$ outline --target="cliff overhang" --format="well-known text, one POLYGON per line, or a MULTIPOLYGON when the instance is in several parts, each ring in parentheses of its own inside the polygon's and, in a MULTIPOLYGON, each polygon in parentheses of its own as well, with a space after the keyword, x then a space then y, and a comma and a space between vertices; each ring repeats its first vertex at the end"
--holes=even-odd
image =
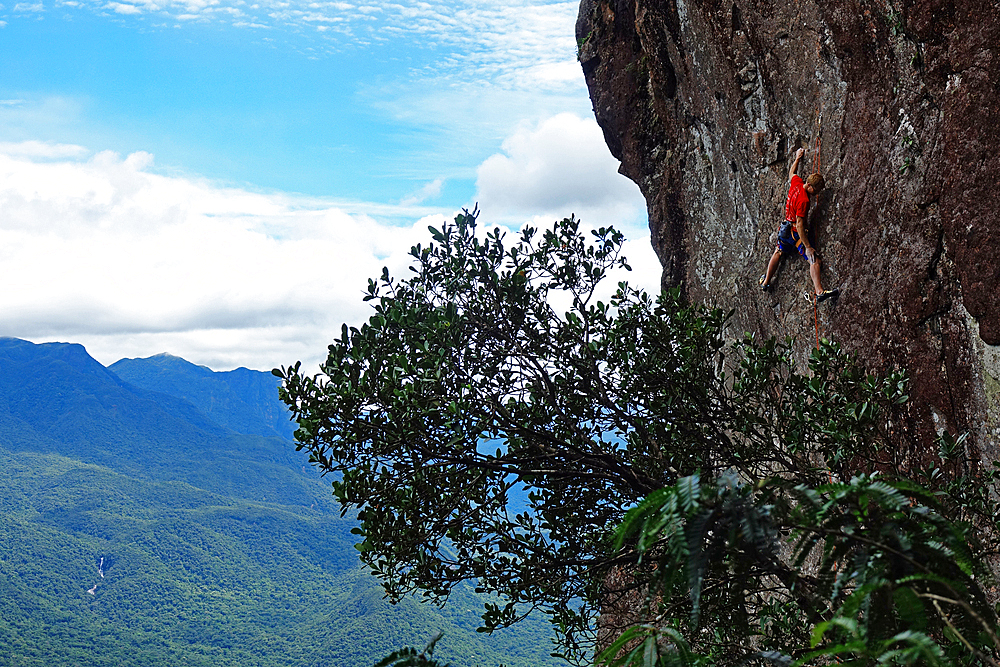
POLYGON ((663 286, 681 286, 688 296, 735 309, 734 329, 766 336, 794 336, 797 355, 804 364, 817 334, 840 342, 874 372, 905 367, 913 381, 908 426, 930 453, 937 432, 971 432, 970 442, 988 462, 1000 458, 1000 213, 992 195, 1000 175, 1000 13, 986 0, 794 0, 582 0, 577 27, 579 54, 599 124, 624 174, 637 183, 647 200, 653 246, 663 266, 663 286), (815 308, 804 296, 810 285, 806 262, 785 260, 770 295, 757 288, 782 217, 791 153, 800 146, 808 151, 800 172, 822 171, 828 187, 813 203, 810 219, 823 260, 823 282, 841 289, 840 299, 815 308))

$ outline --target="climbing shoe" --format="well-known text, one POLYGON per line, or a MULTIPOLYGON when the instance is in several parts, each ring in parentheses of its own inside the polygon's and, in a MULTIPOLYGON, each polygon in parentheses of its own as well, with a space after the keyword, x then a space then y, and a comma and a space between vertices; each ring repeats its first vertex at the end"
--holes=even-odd
POLYGON ((772 287, 770 284, 765 284, 766 274, 762 274, 759 278, 758 282, 763 292, 770 292, 772 287))
POLYGON ((839 295, 839 291, 838 287, 833 289, 825 290, 821 293, 815 295, 816 301, 817 303, 822 302, 832 297, 835 297, 839 295))

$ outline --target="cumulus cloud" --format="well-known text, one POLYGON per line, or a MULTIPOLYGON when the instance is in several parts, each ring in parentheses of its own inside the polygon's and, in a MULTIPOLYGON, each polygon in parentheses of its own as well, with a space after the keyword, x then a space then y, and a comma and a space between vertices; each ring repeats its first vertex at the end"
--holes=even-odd
MULTIPOLYGON (((78 146, 31 142, 0 145, 0 273, 6 284, 0 295, 0 335, 39 341, 81 342, 101 362, 168 352, 220 370, 243 365, 264 370, 299 360, 314 367, 343 323, 360 324, 371 312, 362 299, 368 278, 378 277, 384 265, 396 276, 406 275, 411 245, 428 242, 427 225, 441 226, 446 216, 418 208, 316 200, 222 186, 201 179, 157 174, 153 155, 139 151, 124 157, 108 151, 93 154, 78 146), (372 215, 409 219, 404 225, 379 222, 372 215)), ((646 235, 630 241, 625 250, 636 272, 613 277, 654 289, 660 272, 646 235)), ((549 126, 545 124, 517 139, 548 136, 549 126)), ((497 218, 487 212, 481 219, 484 233, 497 218)), ((442 185, 434 180, 421 190, 430 194, 442 185)), ((513 147, 510 154, 526 159, 513 147)))
POLYGON ((223 187, 196 179, 155 174, 151 154, 139 152, 125 157, 102 151, 85 160, 51 160, 51 154, 33 155, 30 146, 19 151, 0 148, 0 271, 6 286, 0 293, 0 335, 42 340, 82 342, 101 362, 110 363, 123 356, 147 356, 164 350, 219 369, 241 365, 264 369, 298 359, 315 364, 344 321, 359 324, 369 312, 361 297, 368 278, 378 276, 384 264, 399 276, 406 270, 410 245, 426 239, 426 225, 441 223, 441 215, 399 228, 326 203, 223 187))
POLYGON ((484 210, 507 216, 526 215, 563 217, 572 213, 598 224, 631 228, 644 223, 645 203, 636 185, 617 173, 618 163, 607 149, 601 130, 594 120, 581 118, 572 114, 559 114, 534 125, 523 125, 502 143, 503 152, 491 156, 480 165, 477 171, 477 198, 484 210))
POLYGON ((619 270, 613 273, 602 286, 599 297, 607 300, 620 280, 652 293, 658 293, 661 267, 651 247, 644 199, 635 184, 617 172, 619 163, 609 152, 600 129, 594 120, 566 113, 550 117, 540 122, 523 124, 502 143, 503 152, 487 158, 477 169, 477 197, 483 216, 512 228, 519 228, 526 224, 544 228, 555 220, 575 214, 584 230, 612 226, 624 233, 628 239, 622 250, 633 271, 619 270))

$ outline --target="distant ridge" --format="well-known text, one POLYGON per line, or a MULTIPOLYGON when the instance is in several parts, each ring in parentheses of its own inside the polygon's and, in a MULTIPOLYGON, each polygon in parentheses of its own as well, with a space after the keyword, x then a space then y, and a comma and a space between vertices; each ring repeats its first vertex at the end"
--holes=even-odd
POLYGON ((166 353, 144 358, 124 358, 107 367, 121 378, 138 387, 167 394, 190 402, 219 425, 239 433, 281 437, 291 441, 296 427, 289 419, 289 412, 278 398, 279 380, 270 374, 241 367, 231 371, 218 372, 166 353))
POLYGON ((475 632, 483 602, 470 585, 456 592, 442 610, 407 599, 391 607, 377 582, 358 563, 352 516, 342 517, 328 486, 287 440, 265 432, 276 417, 266 410, 277 403, 275 377, 245 368, 221 374, 168 355, 116 363, 129 380, 94 360, 80 344, 38 343, 0 337, 0 595, 0 664, 58 667, 172 667, 177 664, 222 667, 368 667, 395 648, 423 644, 437 632, 445 633, 435 655, 458 667, 555 667, 549 655, 549 627, 539 618, 487 637, 475 632), (243 412, 239 419, 226 419, 228 411, 243 412))
POLYGON ((138 476, 181 480, 210 491, 253 497, 263 483, 286 486, 286 498, 309 505, 313 491, 304 496, 302 487, 292 481, 304 461, 273 432, 268 435, 242 434, 220 424, 193 403, 173 395, 136 386, 94 360, 80 344, 58 343, 37 344, 14 338, 0 338, 0 445, 12 450, 54 453, 138 476))

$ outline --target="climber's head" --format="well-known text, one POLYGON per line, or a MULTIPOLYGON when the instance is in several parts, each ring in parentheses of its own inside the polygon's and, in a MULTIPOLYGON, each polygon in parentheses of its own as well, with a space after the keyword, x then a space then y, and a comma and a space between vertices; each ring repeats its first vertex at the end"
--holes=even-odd
POLYGON ((822 175, 818 173, 813 173, 806 178, 805 189, 811 194, 816 194, 823 190, 825 186, 824 179, 822 175))

